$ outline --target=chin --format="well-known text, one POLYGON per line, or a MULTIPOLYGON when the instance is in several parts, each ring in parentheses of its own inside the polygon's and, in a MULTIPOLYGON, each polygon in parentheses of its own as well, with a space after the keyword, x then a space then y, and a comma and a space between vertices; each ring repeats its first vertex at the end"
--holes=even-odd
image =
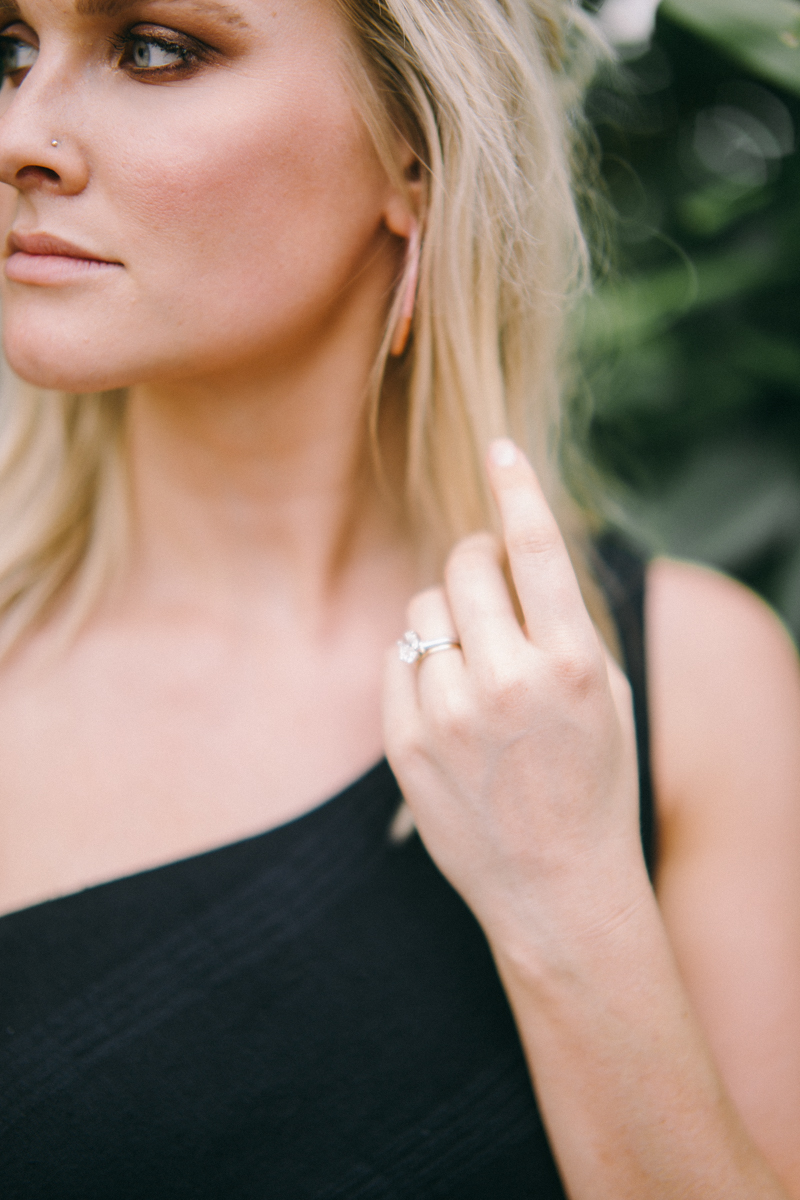
POLYGON ((50 338, 37 335, 24 326, 20 328, 11 320, 3 330, 3 349, 7 363, 17 376, 34 386, 49 390, 77 393, 107 391, 125 385, 120 376, 108 363, 93 362, 87 352, 87 341, 86 337, 67 340, 62 336, 50 338))

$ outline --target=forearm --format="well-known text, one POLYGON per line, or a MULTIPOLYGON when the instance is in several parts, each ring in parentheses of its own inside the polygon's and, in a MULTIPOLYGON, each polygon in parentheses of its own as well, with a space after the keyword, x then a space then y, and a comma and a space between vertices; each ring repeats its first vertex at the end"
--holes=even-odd
POLYGON ((586 887, 586 899, 597 896, 590 921, 564 922, 560 934, 531 940, 506 932, 493 942, 498 967, 517 1021, 544 1118, 569 1196, 577 1200, 787 1200, 787 1194, 751 1141, 727 1097, 676 970, 654 897, 646 886, 638 885, 630 902, 607 910, 619 915, 604 918, 602 879, 586 887))

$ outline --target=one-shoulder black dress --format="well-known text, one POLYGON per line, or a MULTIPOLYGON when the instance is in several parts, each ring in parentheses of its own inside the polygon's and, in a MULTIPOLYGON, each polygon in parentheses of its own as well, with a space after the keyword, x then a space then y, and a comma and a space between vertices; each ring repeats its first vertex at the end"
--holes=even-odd
MULTIPOLYGON (((442 877, 415 834, 398 846, 387 835, 400 798, 389 766, 384 761, 337 796, 300 818, 260 836, 0 917, 0 1195, 6 1200, 179 1200, 523 1200, 563 1200, 564 1194, 541 1121, 510 1011, 482 931, 461 899, 442 877)), ((602 578, 617 622, 635 697, 640 763, 643 841, 649 857, 653 839, 643 647, 643 567, 619 542, 602 543, 602 578)))

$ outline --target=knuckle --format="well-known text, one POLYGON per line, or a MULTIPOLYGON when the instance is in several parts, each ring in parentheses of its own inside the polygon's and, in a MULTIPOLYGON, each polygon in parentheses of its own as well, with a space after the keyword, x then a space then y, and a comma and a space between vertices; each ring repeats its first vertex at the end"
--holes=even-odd
POLYGON ((438 614, 446 603, 444 589, 438 585, 426 589, 414 595, 408 605, 407 612, 407 619, 410 629, 425 625, 428 618, 433 614, 438 614))
POLYGON ((407 744, 401 758, 406 771, 414 776, 422 771, 430 764, 431 756, 428 746, 420 740, 415 739, 407 744))
POLYGON ((438 695, 435 703, 431 707, 430 715, 432 727, 436 735, 448 741, 462 741, 469 737, 474 727, 474 715, 472 706, 468 698, 460 690, 450 689, 438 695))
POLYGON ((388 731, 385 738, 385 749, 387 757, 394 767, 413 772, 421 767, 428 759, 427 745, 420 729, 412 728, 407 729, 396 729, 388 731))
POLYGON ((577 698, 587 697, 593 693, 601 686, 603 678, 602 662, 598 654, 587 647, 573 645, 557 650, 551 657, 551 671, 561 688, 577 698))
POLYGON ((517 664, 494 663, 488 668, 482 681, 482 690, 491 711, 502 719, 516 718, 529 702, 531 691, 531 682, 523 669, 517 664))
POLYGON ((510 554, 534 556, 548 560, 558 555, 561 549, 561 538, 556 528, 549 523, 541 523, 515 525, 507 530, 506 543, 510 554))
POLYGON ((462 558, 496 556, 498 545, 497 539, 487 531, 481 531, 463 537, 454 547, 450 555, 450 560, 457 560, 462 558))
POLYGON ((493 535, 487 532, 479 532, 461 539, 451 551, 445 567, 445 578, 449 586, 464 573, 471 573, 484 567, 487 562, 497 562, 499 555, 499 543, 493 535))

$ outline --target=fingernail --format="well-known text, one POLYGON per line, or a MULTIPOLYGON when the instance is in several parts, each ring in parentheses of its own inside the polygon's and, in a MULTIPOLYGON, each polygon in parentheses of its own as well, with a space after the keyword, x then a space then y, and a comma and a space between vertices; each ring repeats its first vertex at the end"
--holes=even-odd
POLYGON ((497 439, 491 445, 490 451, 492 460, 494 464, 500 467, 510 467, 516 461, 517 455, 517 449, 514 443, 509 439, 497 439))

